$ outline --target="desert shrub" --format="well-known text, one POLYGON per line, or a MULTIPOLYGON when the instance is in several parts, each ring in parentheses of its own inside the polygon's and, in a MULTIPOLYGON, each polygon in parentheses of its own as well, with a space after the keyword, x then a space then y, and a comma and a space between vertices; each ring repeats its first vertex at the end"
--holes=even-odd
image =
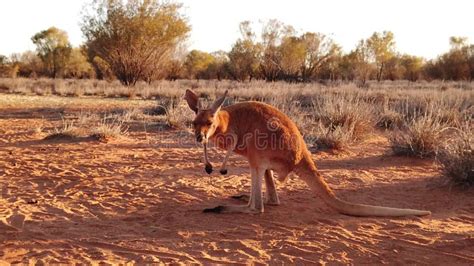
POLYGON ((62 125, 59 128, 55 127, 52 132, 51 132, 43 139, 47 140, 66 139, 71 139, 75 138, 82 137, 85 133, 83 129, 74 125, 74 121, 70 120, 65 120, 63 117, 62 121, 62 125))
POLYGON ((391 129, 402 128, 404 125, 404 120, 403 115, 399 113, 389 109, 387 109, 378 114, 376 123, 377 127, 385 129, 391 129))
POLYGON ((420 117, 414 118, 408 123, 404 129, 395 130, 390 138, 391 148, 395 155, 403 155, 424 158, 429 157, 433 157, 441 144, 443 137, 443 133, 448 127, 440 118, 440 117, 433 113, 426 113, 420 117))
POLYGON ((345 148, 349 144, 361 141, 365 139, 372 134, 374 127, 374 121, 373 108, 368 104, 362 101, 358 96, 338 95, 328 95, 327 97, 319 99, 319 101, 313 103, 313 108, 310 108, 310 114, 314 123, 308 123, 313 126, 305 133, 307 140, 312 139, 313 144, 317 144, 318 148, 341 149, 345 148))
POLYGON ((124 122, 131 122, 140 120, 144 120, 146 115, 145 115, 141 109, 137 108, 132 108, 134 109, 127 109, 123 111, 121 116, 122 116, 121 120, 124 122))
POLYGON ((324 149, 341 150, 345 148, 354 141, 353 136, 353 128, 347 124, 334 127, 328 127, 319 121, 316 126, 311 129, 306 135, 305 133, 305 139, 307 143, 314 146, 318 149, 324 149))
POLYGON ((263 100, 267 103, 278 109, 287 115, 297 126, 300 130, 304 132, 309 124, 307 122, 307 111, 302 107, 300 102, 294 99, 289 95, 282 95, 271 97, 263 100))
POLYGON ((100 141, 107 142, 112 139, 117 139, 128 134, 128 129, 125 125, 123 120, 117 118, 112 116, 105 116, 95 127, 91 129, 91 137, 98 139, 100 141))
POLYGON ((437 156, 438 161, 439 161, 446 176, 450 177, 455 184, 466 185, 474 185, 474 131, 471 125, 467 124, 454 132, 452 137, 441 147, 437 156))
POLYGON ((187 105, 185 105, 183 101, 175 100, 171 100, 173 101, 169 101, 165 107, 165 111, 166 122, 169 127, 174 128, 186 128, 189 124, 194 116, 194 115, 187 105))
POLYGON ((76 121, 77 125, 80 127, 84 128, 89 127, 91 123, 100 121, 100 118, 98 114, 89 112, 83 112, 81 111, 78 115, 76 121))
POLYGON ((69 90, 65 87, 65 83, 64 80, 60 79, 56 79, 58 80, 54 80, 54 81, 52 84, 52 93, 56 95, 62 96, 66 96, 68 94, 67 90, 69 90))

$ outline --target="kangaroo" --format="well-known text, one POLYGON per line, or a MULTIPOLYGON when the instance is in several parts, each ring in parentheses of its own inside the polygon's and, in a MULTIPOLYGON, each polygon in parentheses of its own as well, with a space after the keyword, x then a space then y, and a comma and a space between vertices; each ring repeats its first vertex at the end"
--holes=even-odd
POLYGON ((224 175, 227 170, 225 166, 230 153, 234 152, 247 158, 250 167, 251 179, 251 188, 248 205, 228 205, 205 209, 204 212, 228 213, 262 213, 264 209, 264 203, 270 205, 280 205, 274 181, 274 171, 280 181, 284 181, 290 172, 294 172, 315 192, 322 198, 325 203, 342 214, 356 216, 388 216, 392 217, 413 215, 422 216, 432 214, 428 211, 385 207, 350 203, 342 200, 337 197, 319 173, 301 134, 294 122, 282 112, 267 104, 253 101, 237 103, 226 107, 222 107, 227 91, 211 105, 208 109, 200 108, 198 95, 187 89, 184 98, 190 107, 196 114, 193 124, 196 141, 203 144, 204 150, 204 157, 207 173, 212 173, 212 166, 209 162, 207 155, 207 146, 209 141, 215 143, 218 147, 227 151, 221 171, 224 175), (262 192, 262 183, 265 179, 266 193, 264 200, 262 192))

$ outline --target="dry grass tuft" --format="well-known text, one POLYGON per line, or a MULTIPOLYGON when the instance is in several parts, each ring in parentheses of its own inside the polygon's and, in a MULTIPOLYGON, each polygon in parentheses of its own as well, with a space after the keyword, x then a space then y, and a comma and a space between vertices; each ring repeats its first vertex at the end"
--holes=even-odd
POLYGON ((194 116, 194 114, 183 101, 173 100, 168 102, 166 106, 164 106, 167 126, 174 128, 180 129, 187 128, 191 121, 194 116))
POLYGON ((62 122, 62 126, 59 128, 54 128, 53 131, 48 134, 44 139, 45 140, 71 140, 77 138, 83 137, 84 135, 84 130, 75 126, 73 121, 71 121, 63 119, 62 122))
POLYGON ((353 136, 353 128, 350 128, 350 125, 345 125, 333 127, 328 127, 320 122, 317 127, 313 128, 314 129, 310 133, 305 135, 305 140, 311 144, 315 145, 317 149, 343 150, 351 143, 354 141, 353 136))
POLYGON ((405 122, 402 114, 399 113, 389 109, 387 109, 378 115, 376 126, 380 128, 385 129, 389 129, 391 130, 399 128, 403 128, 405 124, 405 122))
POLYGON ((101 119, 99 114, 91 113, 81 113, 78 116, 67 120, 63 118, 61 127, 55 129, 44 138, 44 140, 74 140, 93 139, 105 142, 125 136, 128 134, 128 128, 125 124, 125 119, 130 117, 127 112, 123 115, 106 115, 101 119))
POLYGON ((460 129, 453 133, 453 137, 442 146, 438 154, 437 158, 441 165, 446 176, 450 177, 453 182, 458 185, 463 185, 470 186, 474 185, 474 129, 468 123, 460 129))
POLYGON ((443 134, 448 128, 446 124, 439 117, 432 113, 427 113, 417 118, 413 118, 411 122, 407 124, 404 129, 395 131, 390 138, 391 148, 395 155, 401 155, 425 158, 434 157, 443 140, 443 134))
POLYGON ((124 136, 128 135, 128 127, 124 125, 124 120, 118 119, 115 117, 109 117, 105 116, 95 127, 91 129, 91 134, 90 136, 102 142, 107 142, 111 140, 120 138, 124 136))
POLYGON ((313 139, 313 144, 315 144, 321 149, 334 149, 338 150, 343 149, 352 143, 362 141, 366 139, 373 133, 374 127, 374 120, 373 109, 366 103, 355 97, 349 97, 338 95, 332 95, 328 97, 320 99, 318 102, 314 102, 311 114, 316 122, 309 131, 306 139, 313 139))

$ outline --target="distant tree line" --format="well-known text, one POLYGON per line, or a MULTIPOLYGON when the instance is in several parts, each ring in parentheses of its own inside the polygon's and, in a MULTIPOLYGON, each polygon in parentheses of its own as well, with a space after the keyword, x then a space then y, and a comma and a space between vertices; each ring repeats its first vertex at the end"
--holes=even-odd
POLYGON ((0 55, 0 76, 14 77, 91 78, 111 80, 118 79, 125 85, 132 86, 139 80, 150 82, 161 79, 230 79, 242 81, 257 79, 272 81, 306 82, 325 80, 339 80, 356 81, 363 86, 368 80, 405 80, 416 81, 421 79, 460 80, 472 81, 474 77, 474 45, 468 43, 467 38, 457 37, 450 37, 451 49, 437 58, 427 61, 420 57, 396 52, 394 33, 389 31, 376 32, 366 39, 362 39, 353 50, 345 54, 337 43, 326 34, 311 32, 299 33, 291 26, 276 20, 270 20, 264 23, 258 35, 251 26, 251 22, 245 21, 239 25, 241 36, 234 44, 229 52, 219 51, 211 53, 195 50, 186 52, 184 43, 191 28, 186 18, 180 12, 180 4, 155 0, 129 0, 125 2, 120 0, 93 0, 90 6, 84 13, 81 25, 86 42, 77 48, 71 46, 66 32, 53 27, 35 34, 31 39, 37 48, 35 52, 29 51, 8 57, 0 55))

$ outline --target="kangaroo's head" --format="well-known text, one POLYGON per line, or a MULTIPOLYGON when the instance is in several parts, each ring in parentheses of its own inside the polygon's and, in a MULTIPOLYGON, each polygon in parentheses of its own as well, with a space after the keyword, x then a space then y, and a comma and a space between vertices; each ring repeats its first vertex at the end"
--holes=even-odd
POLYGON ((187 102, 191 110, 192 110, 197 114, 193 121, 193 124, 195 135, 197 142, 207 143, 208 139, 214 134, 219 124, 219 120, 217 115, 224 101, 227 94, 227 91, 219 98, 207 109, 201 108, 199 102, 199 98, 195 93, 188 89, 185 94, 184 98, 187 102))

